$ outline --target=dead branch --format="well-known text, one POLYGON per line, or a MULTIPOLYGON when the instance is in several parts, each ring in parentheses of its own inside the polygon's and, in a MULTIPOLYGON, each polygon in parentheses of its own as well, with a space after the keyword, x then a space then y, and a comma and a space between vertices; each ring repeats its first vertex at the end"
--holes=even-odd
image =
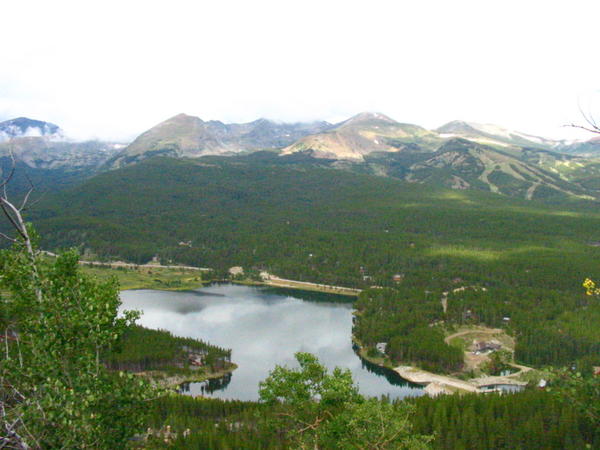
MULTIPOLYGON (((25 246, 31 265, 31 272, 35 288, 36 298, 41 304, 42 300, 42 293, 39 284, 39 276, 36 261, 36 253, 24 219, 22 213, 26 208, 30 196, 34 189, 33 184, 29 178, 27 177, 30 184, 30 188, 24 198, 20 207, 15 206, 8 198, 6 187, 13 177, 15 172, 16 162, 12 150, 9 150, 10 157, 12 162, 11 169, 9 175, 0 182, 0 186, 2 189, 2 193, 0 196, 0 208, 14 229, 21 238, 25 246)), ((15 239, 9 237, 2 233, 2 237, 7 237, 10 241, 15 242, 15 239)))
MULTIPOLYGON (((11 159, 11 169, 8 176, 1 181, 0 183, 0 187, 5 188, 6 185, 10 182, 14 175, 16 168, 16 161, 13 154, 12 149, 9 149, 9 155, 11 159)), ((6 195, 6 190, 5 193, 6 195)))
POLYGON ((30 187, 25 195, 23 200, 19 209, 20 212, 22 212, 28 203, 29 198, 31 194, 34 190, 34 186, 29 177, 25 172, 25 176, 28 182, 30 187))
POLYGON ((585 126, 572 123, 567 125, 566 126, 574 128, 582 129, 589 132, 593 133, 600 134, 600 127, 592 126, 585 126))
POLYGON ((600 129, 597 123, 594 118, 591 114, 586 114, 583 110, 580 104, 578 106, 581 114, 586 122, 592 130, 597 130, 593 132, 600 132, 600 129))
POLYGON ((591 133, 600 134, 600 126, 591 113, 586 113, 583 109, 580 102, 578 102, 578 108, 581 115, 586 125, 584 125, 573 123, 565 125, 569 127, 581 129, 591 133))
POLYGON ((12 226, 19 234, 23 239, 27 238, 26 234, 23 231, 21 226, 17 222, 18 220, 12 216, 10 210, 18 212, 18 211, 3 195, 0 199, 0 207, 4 214, 11 224, 12 226))
POLYGON ((10 241, 14 243, 18 242, 17 240, 1 232, 0 233, 0 237, 10 241))

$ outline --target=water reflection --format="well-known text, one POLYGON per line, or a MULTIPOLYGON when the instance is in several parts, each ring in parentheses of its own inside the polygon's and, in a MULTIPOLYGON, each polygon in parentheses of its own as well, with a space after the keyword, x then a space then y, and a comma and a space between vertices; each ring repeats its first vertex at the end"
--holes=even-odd
POLYGON ((352 304, 356 299, 356 297, 351 296, 328 293, 308 291, 302 291, 294 289, 279 287, 265 287, 260 289, 264 291, 264 292, 280 296, 288 296, 297 298, 303 300, 314 302, 337 303, 343 303, 352 304))
POLYGON ((180 385, 180 393, 192 395, 198 391, 204 396, 209 396, 217 391, 221 391, 225 390, 230 383, 232 378, 232 374, 230 373, 221 377, 207 380, 202 382, 192 383, 184 383, 180 385), (194 385, 194 389, 191 389, 191 385, 194 385))
POLYGON ((232 360, 239 366, 228 380, 188 384, 185 392, 191 395, 209 395, 215 397, 231 399, 254 400, 258 398, 258 384, 276 364, 295 366, 294 352, 303 351, 314 353, 330 369, 336 366, 349 368, 362 393, 369 396, 388 395, 392 398, 421 394, 422 389, 405 382, 391 371, 374 366, 363 360, 354 352, 351 340, 352 308, 346 297, 293 292, 293 293, 270 289, 226 284, 210 286, 193 292, 172 292, 145 290, 123 291, 122 298, 125 309, 136 309, 144 311, 139 324, 152 328, 166 329, 177 335, 199 338, 217 345, 232 349, 232 360))
POLYGON ((379 376, 383 377, 391 384, 397 386, 407 387, 416 389, 420 389, 421 386, 404 379, 396 372, 388 368, 379 366, 370 362, 359 355, 357 346, 352 346, 355 353, 360 359, 362 364, 362 368, 379 376))

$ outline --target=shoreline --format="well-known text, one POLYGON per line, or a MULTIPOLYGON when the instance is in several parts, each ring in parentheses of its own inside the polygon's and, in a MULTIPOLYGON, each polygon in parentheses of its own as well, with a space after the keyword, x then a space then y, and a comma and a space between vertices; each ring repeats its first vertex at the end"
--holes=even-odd
POLYGON ((526 386, 527 382, 520 381, 513 378, 524 371, 518 372, 509 376, 490 376, 475 378, 468 380, 464 380, 448 375, 437 374, 423 370, 414 366, 402 365, 395 367, 385 364, 385 359, 369 357, 362 344, 357 339, 353 337, 353 341, 359 348, 359 354, 365 359, 371 363, 383 368, 391 369, 403 378, 409 382, 423 386, 426 393, 431 396, 442 394, 467 393, 478 393, 497 392, 499 388, 489 386, 508 385, 515 386, 515 389, 520 389, 526 386))
MULTIPOLYGON (((262 281, 246 279, 241 280, 211 279, 207 280, 199 279, 179 281, 177 286, 164 285, 156 271, 153 275, 151 270, 160 271, 174 271, 202 273, 210 272, 214 269, 191 266, 175 265, 164 265, 152 263, 142 264, 127 263, 122 261, 104 262, 79 260, 79 265, 90 268, 114 270, 124 269, 137 272, 139 274, 145 273, 147 277, 152 273, 152 279, 147 279, 131 281, 120 280, 121 290, 152 289, 167 291, 181 291, 197 289, 214 282, 229 282, 237 284, 263 286, 282 288, 339 295, 351 297, 357 297, 362 291, 361 289, 281 278, 266 272, 261 273, 262 281)), ((56 255, 50 252, 43 252, 48 256, 55 257, 56 255)))
POLYGON ((281 278, 264 272, 260 275, 264 278, 262 282, 255 282, 258 284, 273 287, 302 290, 305 291, 319 292, 331 294, 342 295, 352 297, 356 297, 363 291, 360 289, 316 283, 300 281, 281 278))
MULTIPOLYGON (((302 282, 295 282, 299 285, 269 283, 264 281, 244 280, 217 280, 214 282, 220 282, 229 283, 247 286, 256 286, 278 288, 304 292, 312 292, 343 296, 351 298, 357 298, 359 294, 343 291, 335 290, 314 286, 304 286, 302 282)), ((347 290, 352 290, 352 288, 343 288, 347 290)))
MULTIPOLYGON (((194 266, 176 265, 164 265, 153 263, 140 264, 128 263, 121 261, 107 262, 93 261, 79 260, 78 264, 86 266, 92 266, 104 268, 114 268, 137 269, 175 269, 192 271, 208 272, 214 270, 210 268, 203 268, 194 266)), ((50 254, 47 251, 46 254, 50 254)), ((56 256, 52 254, 51 256, 56 256)))
POLYGON ((181 384, 188 383, 199 383, 211 379, 218 379, 234 372, 238 367, 238 365, 231 362, 229 367, 225 369, 207 374, 194 374, 192 370, 191 373, 173 375, 161 370, 143 372, 137 373, 141 376, 144 376, 161 386, 165 388, 174 389, 178 388, 181 384))
POLYGON ((133 285, 129 285, 126 287, 121 287, 120 291, 146 290, 153 290, 171 292, 176 292, 193 291, 193 290, 205 287, 213 281, 209 281, 196 284, 192 284, 188 286, 166 287, 158 287, 146 284, 133 285))

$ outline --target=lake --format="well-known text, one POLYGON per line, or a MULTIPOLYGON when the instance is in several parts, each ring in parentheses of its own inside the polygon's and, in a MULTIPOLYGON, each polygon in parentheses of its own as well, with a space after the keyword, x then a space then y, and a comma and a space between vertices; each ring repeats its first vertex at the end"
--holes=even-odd
POLYGON ((367 396, 387 395, 392 398, 419 395, 423 392, 421 387, 408 383, 393 371, 375 366, 360 358, 353 348, 351 337, 353 307, 347 298, 325 294, 228 284, 217 284, 197 290, 181 292, 146 290, 121 291, 122 309, 142 310, 142 316, 138 323, 149 328, 167 330, 178 336, 197 338, 222 347, 232 349, 232 360, 239 368, 225 378, 199 383, 191 383, 183 387, 183 392, 192 395, 204 395, 225 399, 258 400, 258 385, 277 364, 297 367, 294 357, 294 352, 303 351, 315 354, 325 366, 331 369, 337 366, 350 369, 361 393, 367 396))

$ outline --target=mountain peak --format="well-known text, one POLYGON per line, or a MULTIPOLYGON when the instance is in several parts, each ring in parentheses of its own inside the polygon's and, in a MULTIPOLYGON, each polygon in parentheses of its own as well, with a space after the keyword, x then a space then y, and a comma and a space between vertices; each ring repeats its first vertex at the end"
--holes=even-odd
POLYGON ((192 116, 184 113, 180 113, 166 120, 165 122, 180 121, 199 121, 203 122, 201 121, 203 120, 196 116, 192 116))
POLYGON ((458 133, 473 132, 477 129, 470 123, 465 121, 459 120, 454 120, 447 123, 436 129, 436 131, 442 134, 447 133, 458 133))
POLYGON ((61 129, 55 124, 43 121, 31 119, 26 117, 19 117, 17 118, 8 120, 0 123, 0 141, 14 138, 25 137, 61 136, 61 129))
POLYGON ((253 121, 248 124, 249 125, 258 129, 263 128, 276 126, 279 125, 275 121, 265 118, 260 118, 258 119, 253 121))
POLYGON ((399 152, 409 143, 420 143, 427 147, 435 145, 442 140, 436 134, 416 125, 400 123, 383 114, 375 112, 362 112, 320 133, 308 136, 285 148, 281 154, 288 154, 311 151, 312 157, 347 160, 364 160, 365 155, 376 152, 399 152))
POLYGON ((375 112, 362 112, 355 115, 343 122, 343 124, 358 123, 377 121, 380 122, 386 122, 390 124, 396 124, 397 122, 389 117, 381 113, 375 112))

